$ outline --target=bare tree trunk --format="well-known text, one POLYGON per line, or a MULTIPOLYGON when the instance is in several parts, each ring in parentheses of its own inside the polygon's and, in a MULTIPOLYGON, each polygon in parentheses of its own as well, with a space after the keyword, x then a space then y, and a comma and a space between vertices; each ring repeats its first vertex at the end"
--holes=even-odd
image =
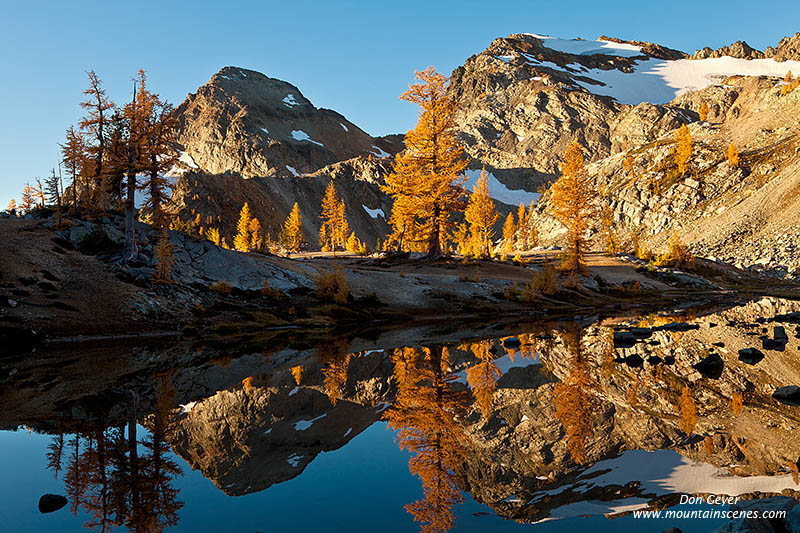
POLYGON ((440 209, 438 205, 434 207, 432 219, 433 226, 429 238, 429 246, 428 255, 432 258, 437 258, 441 256, 440 234, 440 222, 439 218, 440 214, 440 209))
POLYGON ((134 141, 131 139, 131 145, 129 149, 129 156, 127 178, 127 190, 125 202, 125 234, 123 254, 122 258, 125 263, 130 262, 136 258, 138 254, 136 242, 135 226, 136 218, 135 200, 136 182, 136 151, 134 141))
POLYGON ((161 205, 162 201, 161 196, 161 192, 158 186, 158 167, 156 155, 152 154, 151 157, 150 182, 150 191, 152 207, 153 226, 157 229, 161 229, 162 225, 162 220, 161 205))

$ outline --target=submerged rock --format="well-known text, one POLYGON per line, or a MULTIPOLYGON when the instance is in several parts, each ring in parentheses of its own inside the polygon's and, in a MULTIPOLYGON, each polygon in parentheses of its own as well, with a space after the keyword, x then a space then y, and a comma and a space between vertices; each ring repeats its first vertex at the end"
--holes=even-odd
POLYGON ((760 362, 764 358, 764 354, 756 348, 746 348, 739 350, 739 360, 745 363, 750 365, 754 365, 760 362))
POLYGON ((693 366, 702 376, 713 379, 717 379, 721 376, 724 366, 724 364, 721 358, 718 354, 711 354, 693 366))
POLYGON ((780 387, 773 392, 772 397, 779 402, 788 405, 796 407, 800 405, 800 387, 793 385, 780 387))
POLYGON ((44 494, 40 499, 38 505, 39 512, 44 514, 57 511, 64 507, 69 502, 64 496, 52 494, 44 494))

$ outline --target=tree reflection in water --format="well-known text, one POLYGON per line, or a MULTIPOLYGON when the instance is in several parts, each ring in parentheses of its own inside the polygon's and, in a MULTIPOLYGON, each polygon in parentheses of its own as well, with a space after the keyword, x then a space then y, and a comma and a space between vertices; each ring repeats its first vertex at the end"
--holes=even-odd
POLYGON ((443 532, 452 527, 454 522, 452 507, 463 500, 456 482, 457 472, 464 463, 466 454, 464 433, 458 418, 466 398, 466 391, 454 388, 455 376, 451 373, 447 348, 438 346, 430 348, 404 348, 395 350, 392 356, 397 393, 396 401, 384 415, 390 427, 397 431, 396 440, 401 448, 409 451, 413 454, 409 462, 410 471, 421 478, 424 495, 424 499, 407 505, 406 510, 413 516, 415 521, 422 523, 421 532, 426 533, 443 532))
POLYGON ((150 432, 143 440, 137 437, 137 409, 138 399, 134 393, 128 393, 128 425, 126 437, 124 426, 106 427, 102 420, 75 431, 65 450, 65 435, 63 431, 53 438, 48 454, 48 467, 58 477, 65 458, 64 481, 71 512, 76 515, 80 511, 88 513, 91 518, 83 525, 88 529, 105 532, 121 527, 137 532, 160 532, 177 524, 179 511, 184 504, 177 499, 179 491, 172 484, 174 478, 182 474, 179 465, 169 457, 166 439, 173 426, 173 410, 174 392, 167 376, 158 376, 154 412, 144 420, 150 432))

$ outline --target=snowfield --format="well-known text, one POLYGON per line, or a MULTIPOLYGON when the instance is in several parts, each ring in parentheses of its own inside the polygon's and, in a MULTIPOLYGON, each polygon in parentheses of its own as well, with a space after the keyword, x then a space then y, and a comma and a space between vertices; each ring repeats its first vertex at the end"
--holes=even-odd
MULTIPOLYGON (((517 206, 521 203, 528 207, 533 201, 538 201, 539 193, 532 192, 522 189, 510 189, 500 181, 491 173, 487 171, 489 188, 491 197, 500 202, 513 206, 517 206)), ((468 178, 464 186, 467 191, 472 192, 475 184, 480 176, 481 170, 467 170, 465 173, 468 178)))
MULTIPOLYGON (((789 474, 770 476, 735 476, 724 469, 705 463, 693 461, 671 450, 662 450, 651 452, 640 450, 631 450, 614 459, 599 461, 581 475, 578 482, 535 494, 530 503, 534 503, 543 497, 556 495, 566 491, 582 493, 592 488, 626 484, 634 481, 639 482, 643 493, 661 495, 680 493, 737 496, 749 493, 778 493, 785 489, 796 487, 789 474)), ((642 498, 629 498, 621 500, 604 502, 579 502, 556 508, 548 520, 591 514, 613 514, 647 507, 649 501, 642 498)))
POLYGON ((606 55, 624 57, 634 57, 644 55, 640 47, 634 45, 623 43, 618 43, 602 40, 589 40, 575 39, 567 40, 539 34, 530 33, 524 35, 529 35, 542 40, 545 47, 549 48, 556 51, 576 55, 606 55))
MULTIPOLYGON (((577 63, 572 63, 563 68, 552 62, 538 61, 528 54, 521 54, 529 64, 546 67, 575 76, 581 76, 600 83, 596 84, 589 81, 575 80, 583 87, 594 94, 612 97, 621 103, 634 105, 642 103, 665 104, 684 93, 721 83, 725 78, 735 75, 750 76, 771 76, 783 78, 789 71, 800 74, 800 61, 789 61, 779 62, 772 59, 758 59, 750 60, 727 57, 692 60, 688 59, 670 60, 651 58, 634 59, 634 72, 628 73, 617 70, 588 69, 577 63)), ((604 41, 565 40, 537 34, 527 34, 543 40, 543 45, 555 51, 576 55, 606 55, 635 58, 645 55, 638 46, 604 41)), ((514 56, 494 56, 503 61, 510 62, 514 56)))

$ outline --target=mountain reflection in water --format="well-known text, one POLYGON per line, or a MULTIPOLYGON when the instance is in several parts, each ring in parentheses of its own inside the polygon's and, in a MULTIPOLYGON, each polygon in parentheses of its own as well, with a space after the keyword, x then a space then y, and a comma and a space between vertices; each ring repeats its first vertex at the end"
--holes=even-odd
MULTIPOLYGON (((229 356, 214 346, 136 348, 122 358, 125 363, 74 390, 68 384, 86 354, 38 355, 33 361, 13 361, 18 373, 2 367, 2 428, 25 426, 53 435, 46 459, 48 467, 61 482, 72 513, 84 517, 87 530, 180 531, 185 495, 176 486, 184 462, 229 496, 253 495, 300 477, 321 453, 343 449, 374 424, 386 424, 398 447, 408 453, 408 468, 422 494, 405 502, 409 522, 386 530, 458 531, 462 523, 488 513, 508 519, 502 528, 531 527, 550 531, 560 519, 566 528, 662 530, 674 525, 685 531, 715 529, 726 521, 637 520, 630 514, 633 510, 680 508, 680 495, 740 495, 740 506, 762 505, 785 509, 797 520, 798 437, 800 393, 786 387, 800 384, 798 333, 800 303, 767 298, 722 310, 612 320, 524 325, 493 333, 491 329, 450 332, 419 330, 376 339, 340 338, 309 346, 296 340, 255 350, 253 346, 229 356), (40 381, 35 376, 44 369, 68 382, 54 387, 54 375, 40 381)), ((271 518, 248 515, 242 524, 257 522, 270 529, 271 518)), ((237 516, 228 517, 231 530, 246 530, 237 525, 237 516)), ((249 505, 241 513, 258 513, 249 505)))

